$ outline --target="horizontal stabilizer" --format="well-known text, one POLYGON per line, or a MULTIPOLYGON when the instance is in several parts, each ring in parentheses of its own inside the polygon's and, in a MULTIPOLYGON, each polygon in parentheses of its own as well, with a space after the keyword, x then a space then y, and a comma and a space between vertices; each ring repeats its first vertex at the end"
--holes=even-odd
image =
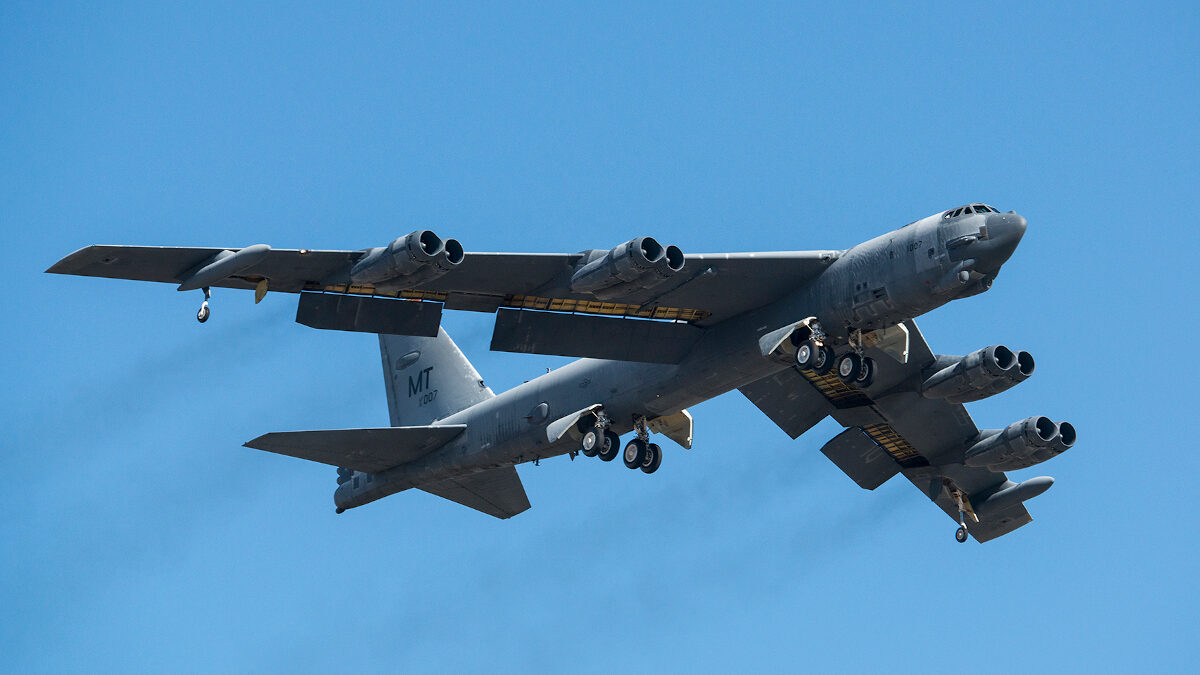
POLYGON ((889 454, 859 427, 847 429, 824 445, 821 450, 827 457, 862 488, 872 491, 900 472, 901 467, 889 454))
POLYGON ((437 337, 443 307, 439 303, 409 300, 305 292, 300 294, 296 322, 315 328, 381 334, 437 337))
POLYGON ((509 518, 530 508, 530 504, 515 467, 499 468, 419 486, 422 490, 501 519, 509 518))
POLYGON ((703 330, 685 323, 673 323, 641 319, 617 318, 537 311, 501 309, 497 314, 491 349, 498 351, 642 362, 676 364, 682 361, 702 334, 703 330))
POLYGON ((244 444, 248 447, 369 473, 376 473, 420 458, 450 441, 462 433, 467 425, 444 425, 285 432, 275 432, 262 435, 244 444))

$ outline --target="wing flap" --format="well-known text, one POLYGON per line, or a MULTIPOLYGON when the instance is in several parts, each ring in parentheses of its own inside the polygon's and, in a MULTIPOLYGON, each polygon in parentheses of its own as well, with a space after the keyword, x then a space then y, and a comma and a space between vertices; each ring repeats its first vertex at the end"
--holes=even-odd
POLYGON ((449 479, 419 486, 419 489, 501 519, 507 519, 530 508, 530 503, 515 467, 510 466, 449 479))
POLYGON ((642 362, 677 364, 682 361, 704 331, 690 324, 545 312, 501 309, 497 314, 491 345, 491 350, 642 362))
POLYGON ((368 473, 378 473, 387 469, 419 459, 463 433, 467 425, 428 426, 372 428, 283 432, 275 432, 262 435, 244 444, 248 447, 368 473))
POLYGON ((901 468, 897 461, 859 427, 847 429, 823 446, 820 451, 861 487, 868 490, 875 489, 900 472, 901 468))
POLYGON ((796 370, 788 368, 739 388, 746 397, 793 439, 797 438, 834 411, 833 405, 796 370))

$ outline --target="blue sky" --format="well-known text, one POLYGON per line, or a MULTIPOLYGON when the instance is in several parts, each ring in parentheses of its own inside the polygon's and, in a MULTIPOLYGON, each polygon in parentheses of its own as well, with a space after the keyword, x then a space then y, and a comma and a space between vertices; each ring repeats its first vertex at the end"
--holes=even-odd
MULTIPOLYGON (((811 670, 1190 670, 1200 655, 1196 630, 1195 440, 1194 280, 1199 26, 1196 4, 925 3, 884 7, 784 4, 359 4, 171 3, 72 5, 8 1, 0 9, 0 247, 9 289, 0 296, 7 508, 0 522, 0 664, 1 671, 648 671, 811 670), (859 489, 817 451, 839 428, 829 420, 793 442, 736 392, 696 407, 695 449, 670 448, 654 477, 595 461, 556 460, 520 469, 534 508, 503 523, 425 494, 403 493, 335 518, 333 469, 240 447, 264 431, 385 425, 386 403, 374 337, 313 330, 293 323, 295 297, 216 291, 210 323, 194 322, 199 296, 161 285, 42 275, 56 259, 88 243, 345 248, 375 247, 421 226, 461 240, 469 250, 573 252, 648 234, 692 252, 843 248, 942 209, 974 200, 1020 211, 1031 227, 991 292, 947 306, 919 321, 935 351, 960 354, 997 342, 1034 352, 1038 374, 1016 389, 968 407, 982 428, 1040 413, 1074 422, 1081 436, 1075 450, 1017 476, 1056 475, 1055 487, 1029 504, 1035 523, 987 545, 954 543, 954 524, 899 478, 871 493, 859 489)), ((444 322, 494 389, 506 389, 565 360, 488 352, 488 316, 449 315, 444 322)))

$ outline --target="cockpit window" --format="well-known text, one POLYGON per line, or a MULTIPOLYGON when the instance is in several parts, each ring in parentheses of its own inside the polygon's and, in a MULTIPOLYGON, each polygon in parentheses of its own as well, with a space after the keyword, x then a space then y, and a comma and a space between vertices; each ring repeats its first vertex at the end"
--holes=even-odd
POLYGON ((952 217, 958 217, 962 215, 979 214, 997 214, 1001 211, 993 207, 991 207, 987 204, 967 204, 966 207, 960 207, 955 209, 951 209, 942 214, 943 219, 952 219, 952 217))

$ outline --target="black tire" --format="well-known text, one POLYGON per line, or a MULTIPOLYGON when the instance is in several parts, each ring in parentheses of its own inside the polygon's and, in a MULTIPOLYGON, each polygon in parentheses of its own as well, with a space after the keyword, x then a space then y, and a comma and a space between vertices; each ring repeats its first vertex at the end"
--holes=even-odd
POLYGON ((623 454, 623 460, 627 468, 632 469, 640 468, 646 460, 648 449, 648 444, 644 441, 638 438, 633 438, 625 447, 623 454))
POLYGON ((600 427, 592 427, 585 432, 581 440, 581 453, 587 457, 595 457, 598 453, 604 441, 604 429, 600 427))
POLYGON ((652 443, 647 446, 647 456, 640 468, 645 474, 651 474, 655 472, 661 464, 662 456, 662 452, 661 447, 652 443))
POLYGON ((208 319, 210 315, 210 308, 206 305, 201 307, 197 314, 197 320, 201 323, 205 323, 208 319))
POLYGON ((820 348, 813 340, 806 340, 797 346, 796 359, 796 365, 802 370, 812 370, 820 348))
POLYGON ((852 384, 858 377, 862 369, 862 359, 853 351, 843 355, 837 359, 837 373, 839 378, 846 384, 852 384))
POLYGON ((598 455, 602 461, 608 462, 613 460, 620 454, 621 448, 619 436, 610 430, 603 431, 605 442, 600 447, 598 451, 598 455))
POLYGON ((822 376, 826 374, 833 368, 835 360, 835 354, 833 348, 827 345, 820 347, 819 352, 813 366, 813 372, 817 375, 822 376))
POLYGON ((960 526, 957 530, 955 536, 957 542, 961 543, 965 543, 968 538, 968 530, 964 527, 960 526))
POLYGON ((870 386, 873 380, 875 374, 876 366, 875 360, 869 357, 863 357, 859 375, 853 383, 860 388, 865 388, 870 386))

